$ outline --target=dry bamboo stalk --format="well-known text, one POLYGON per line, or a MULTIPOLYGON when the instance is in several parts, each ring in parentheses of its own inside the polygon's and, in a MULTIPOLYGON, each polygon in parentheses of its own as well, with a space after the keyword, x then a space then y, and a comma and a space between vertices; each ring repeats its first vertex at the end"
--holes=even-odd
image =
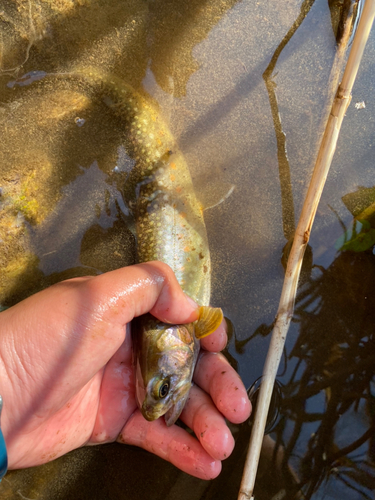
POLYGON ((289 257, 275 325, 272 336, 264 368, 263 378, 257 403, 257 407, 238 500, 252 500, 255 480, 271 396, 287 333, 293 313, 298 281, 304 254, 310 235, 311 229, 321 195, 332 160, 343 118, 350 103, 352 89, 367 40, 371 29, 375 14, 375 0, 366 0, 341 83, 338 88, 329 117, 305 200, 289 257))

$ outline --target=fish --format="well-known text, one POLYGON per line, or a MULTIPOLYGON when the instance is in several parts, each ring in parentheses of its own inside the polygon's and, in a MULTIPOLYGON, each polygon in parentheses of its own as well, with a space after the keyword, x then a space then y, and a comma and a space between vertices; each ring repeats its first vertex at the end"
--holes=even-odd
POLYGON ((200 348, 200 339, 216 330, 224 317, 220 308, 209 308, 211 267, 206 231, 203 219, 203 212, 195 196, 191 179, 183 156, 175 144, 170 141, 166 129, 162 127, 162 132, 154 130, 152 135, 160 138, 160 159, 152 163, 152 169, 135 173, 137 180, 136 184, 130 179, 133 184, 132 190, 135 195, 133 206, 136 224, 137 250, 138 262, 158 260, 166 263, 172 268, 182 289, 200 305, 198 321, 185 325, 168 325, 148 316, 141 317, 133 329, 133 338, 136 375, 136 399, 143 415, 149 422, 163 416, 168 427, 177 421, 186 403, 192 383, 192 379, 200 348))
MULTIPOLYGON (((209 307, 211 284, 211 263, 206 229, 203 217, 203 209, 195 194, 189 168, 157 104, 147 93, 137 91, 120 78, 95 67, 75 68, 69 73, 43 74, 35 86, 45 79, 54 78, 73 81, 81 89, 89 88, 90 97, 99 99, 107 105, 120 120, 123 127, 126 150, 133 163, 123 188, 123 198, 134 220, 134 230, 137 246, 137 259, 139 263, 157 260, 168 264, 172 269, 183 291, 200 306, 197 321, 183 325, 172 325, 164 323, 149 315, 142 316, 133 324, 132 333, 136 386, 136 400, 143 415, 149 422, 164 415, 167 426, 172 425, 179 417, 187 400, 200 347, 200 339, 216 330, 223 320, 222 309, 209 307)), ((27 80, 21 78, 15 85, 21 85, 27 80)))
POLYGON ((163 416, 167 426, 173 425, 179 417, 187 401, 200 348, 200 339, 214 332, 223 320, 222 309, 209 307, 211 284, 211 263, 206 229, 203 217, 203 209, 195 194, 191 177, 187 164, 159 110, 157 104, 150 99, 136 92, 127 85, 113 77, 110 81, 112 92, 105 100, 121 117, 125 112, 127 123, 127 147, 135 162, 124 187, 123 197, 134 217, 138 262, 162 261, 171 267, 184 292, 200 306, 198 321, 184 325, 171 325, 164 323, 149 315, 145 315, 136 320, 132 330, 137 402, 144 417, 151 421, 163 416))
POLYGON ((136 380, 136 400, 143 415, 149 422, 163 416, 167 426, 173 425, 179 417, 187 401, 200 348, 200 339, 216 330, 224 318, 221 309, 209 307, 211 282, 211 266, 207 235, 203 217, 203 209, 196 197, 188 167, 167 126, 149 102, 137 98, 137 112, 130 130, 130 142, 136 162, 126 183, 124 198, 134 215, 137 246, 137 262, 163 261, 171 267, 184 292, 200 305, 198 321, 185 325, 170 325, 157 320, 150 315, 143 316, 136 321, 132 331, 136 380))

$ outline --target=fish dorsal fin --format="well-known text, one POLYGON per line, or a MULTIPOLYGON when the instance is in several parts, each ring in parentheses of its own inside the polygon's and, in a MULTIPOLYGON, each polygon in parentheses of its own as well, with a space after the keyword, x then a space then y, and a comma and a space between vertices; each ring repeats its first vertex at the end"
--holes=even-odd
POLYGON ((199 315, 198 319, 195 323, 195 335, 197 339, 201 339, 209 335, 215 331, 221 323, 223 319, 223 313, 221 308, 214 308, 207 306, 201 306, 199 309, 199 315))

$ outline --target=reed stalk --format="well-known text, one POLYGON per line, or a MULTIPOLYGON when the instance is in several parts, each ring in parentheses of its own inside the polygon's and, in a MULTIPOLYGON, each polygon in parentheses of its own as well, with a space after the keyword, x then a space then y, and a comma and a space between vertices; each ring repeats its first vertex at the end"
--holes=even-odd
POLYGON ((287 333, 293 314, 299 276, 305 250, 308 243, 312 226, 323 189, 337 144, 338 137, 343 119, 351 100, 352 89, 364 50, 373 22, 375 14, 375 0, 365 0, 364 7, 353 42, 341 82, 338 87, 333 103, 321 144, 294 238, 287 265, 279 306, 263 373, 263 378, 258 399, 253 427, 239 494, 238 500, 253 500, 253 493, 258 464, 270 402, 276 376, 283 350, 287 333))

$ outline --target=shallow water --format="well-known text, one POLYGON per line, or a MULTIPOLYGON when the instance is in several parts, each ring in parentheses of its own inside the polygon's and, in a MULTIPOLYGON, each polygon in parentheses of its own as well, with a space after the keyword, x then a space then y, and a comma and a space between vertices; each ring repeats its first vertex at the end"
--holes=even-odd
MULTIPOLYGON (((302 23, 280 53, 272 75, 287 155, 279 156, 283 134, 276 136, 269 96, 262 76, 281 42, 307 2, 205 1, 129 1, 33 2, 1 0, 0 4, 1 52, 0 92, 0 124, 3 141, 0 148, 1 207, 0 222, 0 303, 7 306, 58 280, 84 274, 95 274, 134 262, 134 241, 122 216, 121 185, 130 163, 125 154, 121 123, 87 85, 68 79, 39 78, 43 73, 35 73, 22 82, 19 78, 29 72, 64 73, 93 65, 130 83, 136 90, 149 93, 158 103, 189 164, 198 197, 207 208, 205 216, 213 264, 212 304, 221 306, 235 327, 226 352, 248 387, 261 374, 269 340, 267 334, 276 313, 283 280, 281 253, 302 206, 329 96, 327 87, 336 47, 327 0, 316 0, 302 23), (291 188, 284 204, 286 187, 280 185, 279 166, 283 160, 290 169, 291 188), (220 204, 213 207, 233 188, 233 192, 220 204)), ((371 33, 310 239, 311 252, 302 279, 296 312, 279 375, 286 392, 279 424, 270 437, 285 447, 285 464, 274 465, 266 451, 257 484, 257 499, 269 499, 285 488, 287 498, 293 498, 295 487, 288 466, 293 469, 309 499, 370 498, 374 488, 373 437, 341 456, 340 451, 361 437, 373 424, 373 386, 374 256, 370 250, 364 253, 336 252, 335 241, 344 233, 340 221, 349 227, 353 217, 342 199, 360 186, 374 186, 375 114, 374 80, 375 34, 371 33), (365 101, 366 109, 355 109, 355 102, 365 101)), ((221 499, 236 498, 249 434, 249 424, 233 428, 238 443, 219 478, 209 483, 190 477, 144 451, 117 444, 79 450, 42 467, 8 474, 0 487, 2 498, 63 499, 68 498, 221 499)))

